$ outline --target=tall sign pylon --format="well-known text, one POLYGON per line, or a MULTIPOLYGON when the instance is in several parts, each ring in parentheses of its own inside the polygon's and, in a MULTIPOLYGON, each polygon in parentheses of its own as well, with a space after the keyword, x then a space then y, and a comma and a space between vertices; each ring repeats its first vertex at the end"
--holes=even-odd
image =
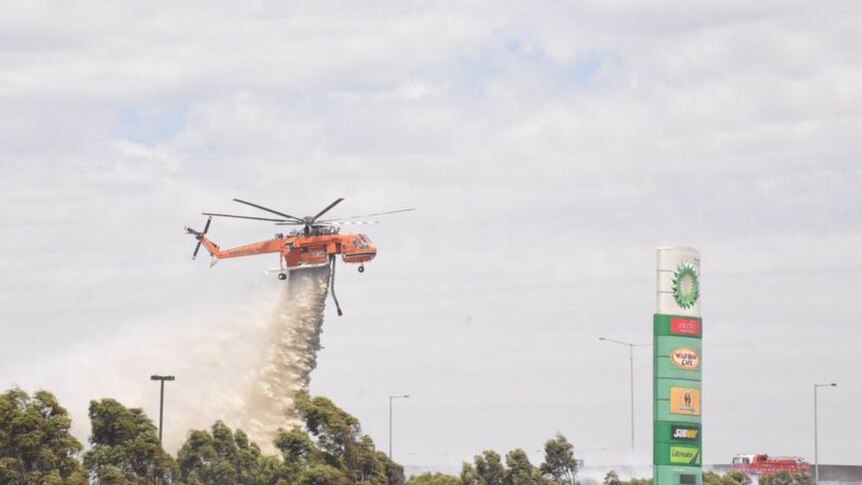
POLYGON ((657 308, 653 322, 654 331, 653 388, 653 457, 655 485, 702 485, 702 406, 701 379, 703 333, 700 300, 700 256, 697 250, 690 248, 660 248, 657 252, 657 308))

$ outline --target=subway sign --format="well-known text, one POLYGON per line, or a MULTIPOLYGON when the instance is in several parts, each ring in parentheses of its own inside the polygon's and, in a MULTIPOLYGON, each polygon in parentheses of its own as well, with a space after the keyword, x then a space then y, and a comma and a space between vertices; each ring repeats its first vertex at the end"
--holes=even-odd
POLYGON ((701 430, 699 426, 687 425, 671 425, 670 430, 670 440, 677 441, 700 442, 700 434, 701 430))

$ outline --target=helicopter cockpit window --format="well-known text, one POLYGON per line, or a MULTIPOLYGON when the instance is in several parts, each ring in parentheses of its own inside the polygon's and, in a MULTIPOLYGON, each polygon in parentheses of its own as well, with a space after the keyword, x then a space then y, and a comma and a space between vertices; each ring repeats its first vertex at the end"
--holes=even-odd
POLYGON ((352 239, 353 246, 357 248, 366 249, 369 247, 370 241, 365 235, 360 234, 356 236, 352 239))

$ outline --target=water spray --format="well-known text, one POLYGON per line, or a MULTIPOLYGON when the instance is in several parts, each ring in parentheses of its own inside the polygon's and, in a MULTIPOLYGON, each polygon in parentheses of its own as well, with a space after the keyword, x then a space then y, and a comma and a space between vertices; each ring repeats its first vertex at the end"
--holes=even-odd
POLYGON ((280 300, 271 319, 261 363, 247 397, 242 419, 242 426, 253 440, 264 449, 270 447, 279 429, 289 429, 301 425, 301 420, 296 409, 295 400, 298 394, 308 389, 311 371, 316 367, 316 358, 320 343, 326 296, 330 289, 331 275, 329 266, 291 272, 285 288, 279 296, 280 300))

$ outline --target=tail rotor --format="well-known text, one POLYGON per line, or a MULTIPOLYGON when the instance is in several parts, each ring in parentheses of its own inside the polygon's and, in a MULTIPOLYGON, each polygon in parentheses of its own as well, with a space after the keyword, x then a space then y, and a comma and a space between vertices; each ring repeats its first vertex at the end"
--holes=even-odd
POLYGON ((195 231, 195 230, 188 227, 185 228, 187 233, 195 235, 198 242, 193 253, 192 260, 196 259, 198 253, 202 243, 202 237, 207 234, 209 228, 213 217, 209 217, 202 232, 195 231))

